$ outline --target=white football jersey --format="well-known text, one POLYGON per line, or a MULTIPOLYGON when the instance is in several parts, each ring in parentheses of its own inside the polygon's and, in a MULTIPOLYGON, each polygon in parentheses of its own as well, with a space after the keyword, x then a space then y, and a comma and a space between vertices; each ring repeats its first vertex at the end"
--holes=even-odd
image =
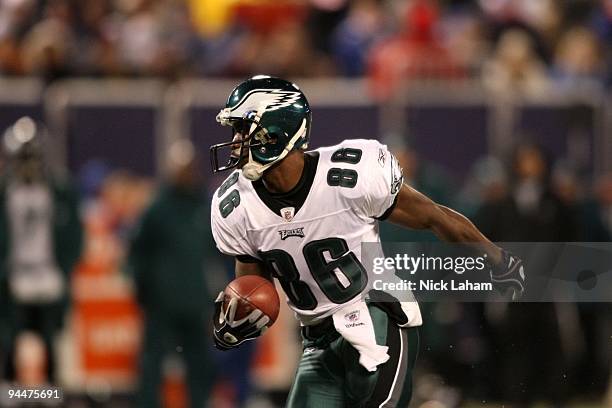
MULTIPOLYGON (((361 300, 372 287, 373 273, 361 264, 362 242, 380 242, 378 219, 391 210, 402 183, 401 168, 386 146, 374 140, 345 140, 338 145, 314 150, 319 156, 313 183, 304 202, 297 212, 291 207, 275 212, 262 201, 251 181, 242 176, 239 170, 234 171, 216 191, 212 202, 211 217, 213 235, 220 252, 234 256, 249 256, 264 262, 275 278, 278 278, 287 296, 287 301, 303 325, 314 324, 347 304, 361 300)), ((409 317, 409 325, 421 325, 421 317, 416 301, 403 306, 409 317)))

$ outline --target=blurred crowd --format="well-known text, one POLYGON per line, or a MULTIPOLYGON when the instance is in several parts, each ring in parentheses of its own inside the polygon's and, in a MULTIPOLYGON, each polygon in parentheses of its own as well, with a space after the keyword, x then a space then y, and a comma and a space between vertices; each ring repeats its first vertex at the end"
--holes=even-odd
POLYGON ((147 75, 171 78, 183 76, 248 76, 254 72, 301 77, 339 76, 354 77, 369 75, 374 80, 377 96, 386 96, 397 81, 415 79, 458 79, 475 78, 494 88, 516 87, 534 93, 551 82, 561 86, 578 83, 611 84, 612 0, 580 0, 563 2, 547 0, 273 0, 2 0, 0 4, 0 75, 39 75, 49 80, 69 76, 116 76, 147 75))
MULTIPOLYGON (((423 401, 434 396, 446 406, 454 406, 466 399, 482 401, 503 400, 516 407, 530 406, 540 400, 547 400, 555 406, 565 406, 573 399, 600 403, 610 384, 611 348, 603 339, 612 336, 612 306, 608 303, 529 303, 502 305, 494 303, 479 304, 439 302, 421 304, 424 316, 421 338, 420 362, 423 375, 415 377, 416 396, 423 401)), ((452 177, 435 163, 425 160, 413 149, 400 147, 395 151, 408 183, 437 201, 467 214, 486 236, 497 242, 609 242, 612 238, 612 178, 610 174, 599 177, 593 184, 583 182, 566 166, 561 158, 553 157, 538 144, 527 140, 518 143, 509 158, 486 156, 474 163, 471 174, 461 188, 455 190, 452 177)), ((414 242, 435 240, 432 234, 405 230, 384 222, 381 226, 381 240, 414 242)))

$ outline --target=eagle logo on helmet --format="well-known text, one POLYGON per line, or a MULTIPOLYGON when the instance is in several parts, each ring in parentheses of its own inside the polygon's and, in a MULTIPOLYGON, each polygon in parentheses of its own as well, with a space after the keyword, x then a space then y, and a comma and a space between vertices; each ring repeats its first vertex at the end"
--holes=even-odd
POLYGON ((301 93, 296 91, 288 91, 280 89, 254 89, 245 94, 244 97, 230 110, 234 115, 242 106, 246 107, 245 110, 254 108, 259 109, 263 104, 266 111, 271 111, 290 106, 291 105, 300 99, 301 93))

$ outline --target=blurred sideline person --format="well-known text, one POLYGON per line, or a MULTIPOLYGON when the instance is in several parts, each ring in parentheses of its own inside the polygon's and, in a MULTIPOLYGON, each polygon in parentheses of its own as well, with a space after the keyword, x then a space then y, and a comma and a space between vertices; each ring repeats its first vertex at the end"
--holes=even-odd
MULTIPOLYGON (((610 385, 610 373, 612 357, 612 348, 603 344, 602 339, 610 339, 612 335, 612 303, 591 303, 583 302, 577 305, 579 314, 582 345, 579 349, 581 356, 576 365, 576 389, 580 390, 581 395, 590 395, 603 396, 610 385)), ((586 242, 607 242, 612 241, 612 173, 603 173, 595 182, 593 194, 582 206, 580 213, 580 240, 586 242)))
POLYGON ((4 133, 3 142, 8 161, 8 169, 0 184, 0 292, 0 299, 5 299, 2 307, 6 308, 9 333, 8 338, 7 376, 10 381, 20 376, 18 341, 26 331, 35 333, 43 340, 46 357, 46 380, 53 383, 55 379, 54 337, 62 327, 70 298, 70 276, 81 252, 83 234, 78 212, 78 202, 76 193, 68 183, 50 175, 43 153, 44 130, 30 118, 26 117, 20 119, 4 133))
POLYGON ((140 365, 140 386, 136 405, 145 408, 161 407, 162 364, 165 356, 173 352, 182 352, 186 366, 186 377, 191 407, 202 408, 208 397, 213 379, 209 340, 206 329, 210 319, 208 312, 211 299, 206 296, 208 292, 205 276, 205 265, 213 250, 209 227, 208 204, 203 188, 200 170, 193 145, 185 139, 174 143, 170 148, 168 156, 169 178, 152 203, 145 211, 133 236, 129 253, 129 262, 134 278, 138 301, 144 313, 145 328, 140 365))
MULTIPOLYGON (((563 318, 563 307, 554 303, 522 303, 508 305, 506 310, 496 314, 493 304, 489 304, 494 336, 492 363, 497 366, 499 375, 491 379, 498 394, 515 406, 527 406, 544 397, 558 406, 567 402, 571 377, 570 357, 564 345, 573 339, 564 338, 564 324, 571 328, 570 322, 563 318), (560 386, 563 381, 567 383, 567 387, 560 386)), ((527 142, 517 146, 511 164, 513 178, 509 193, 496 201, 485 203, 476 216, 477 224, 486 235, 498 242, 570 242, 578 240, 575 213, 553 193, 550 177, 551 165, 543 149, 535 144, 527 142)))
POLYGON ((581 233, 581 240, 588 242, 605 242, 612 241, 612 173, 608 173, 602 175, 596 180, 593 197, 585 202, 581 215, 581 219, 584 224, 581 233))
POLYGON ((532 143, 522 143, 516 148, 512 161, 513 182, 509 193, 497 200, 487 203, 480 209, 477 219, 481 222, 483 231, 497 241, 558 242, 572 241, 576 239, 577 229, 575 222, 575 215, 552 190, 550 175, 551 166, 542 148, 532 143))

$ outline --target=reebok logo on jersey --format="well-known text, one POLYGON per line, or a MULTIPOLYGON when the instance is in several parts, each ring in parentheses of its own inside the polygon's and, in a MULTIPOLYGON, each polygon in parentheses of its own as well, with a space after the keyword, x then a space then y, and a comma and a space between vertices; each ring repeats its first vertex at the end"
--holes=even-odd
POLYGON ((284 240, 290 237, 296 237, 303 238, 305 237, 304 232, 304 227, 299 227, 299 228, 280 230, 278 231, 280 236, 281 240, 284 240))
POLYGON ((386 160, 386 154, 384 150, 380 148, 379 149, 378 162, 381 167, 384 168, 386 160))

